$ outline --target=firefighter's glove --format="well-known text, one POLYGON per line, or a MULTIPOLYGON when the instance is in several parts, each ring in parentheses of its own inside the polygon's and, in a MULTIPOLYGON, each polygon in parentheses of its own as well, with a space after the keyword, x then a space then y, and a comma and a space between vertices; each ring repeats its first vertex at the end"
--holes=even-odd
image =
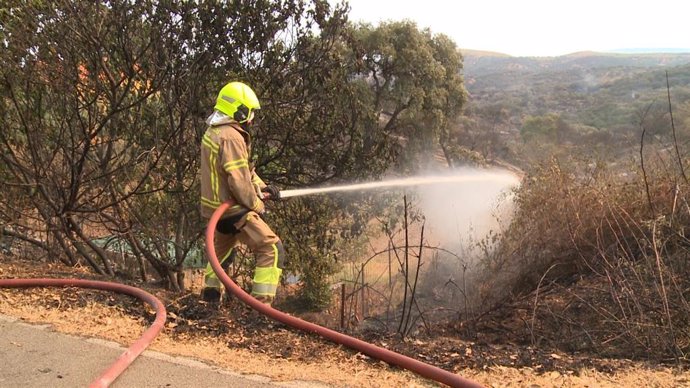
POLYGON ((267 185, 269 186, 264 187, 261 191, 268 194, 268 195, 265 199, 277 200, 280 199, 280 191, 278 187, 271 185, 267 185))

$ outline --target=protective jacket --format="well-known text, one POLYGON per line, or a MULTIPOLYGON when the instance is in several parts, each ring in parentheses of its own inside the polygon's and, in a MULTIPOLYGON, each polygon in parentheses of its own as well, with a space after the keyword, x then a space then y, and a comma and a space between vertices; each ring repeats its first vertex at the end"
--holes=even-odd
MULTIPOLYGON (((216 228, 214 243, 215 249, 222 267, 227 270, 232 260, 234 248, 239 242, 245 244, 255 255, 255 267, 251 294, 264 303, 271 304, 276 294, 284 265, 284 251, 282 243, 277 236, 259 215, 264 212, 264 203, 260 197, 261 191, 266 185, 255 173, 250 159, 251 151, 251 137, 237 122, 221 112, 215 111, 206 122, 210 124, 202 138, 201 151, 201 215, 209 219, 215 210, 224 202, 230 199, 235 203, 224 214, 216 228), (224 220, 233 223, 232 231, 218 227, 224 220)), ((206 289, 221 289, 221 283, 210 264, 206 268, 204 283, 206 289)))
POLYGON ((201 213, 203 217, 210 218, 216 208, 229 199, 233 200, 235 205, 229 208, 224 216, 232 216, 250 210, 260 214, 264 212, 264 204, 260 197, 261 191, 266 185, 256 173, 250 160, 251 150, 251 137, 238 123, 231 120, 212 121, 209 117, 210 124, 202 138, 201 147, 201 213))

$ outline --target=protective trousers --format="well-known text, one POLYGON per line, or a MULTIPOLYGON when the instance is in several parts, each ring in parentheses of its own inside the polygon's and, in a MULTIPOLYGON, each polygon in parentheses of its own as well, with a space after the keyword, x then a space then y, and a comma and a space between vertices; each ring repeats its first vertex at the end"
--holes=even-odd
MULTIPOLYGON (((245 245, 253 252, 256 263, 254 271, 251 295, 265 304, 271 304, 276 294, 284 264, 285 253, 281 241, 266 223, 254 212, 250 212, 234 225, 239 232, 227 234, 216 231, 214 242, 216 253, 223 268, 227 270, 234 254, 234 249, 239 242, 245 245)), ((204 281, 205 287, 220 289, 222 285, 209 263, 206 268, 204 281)))

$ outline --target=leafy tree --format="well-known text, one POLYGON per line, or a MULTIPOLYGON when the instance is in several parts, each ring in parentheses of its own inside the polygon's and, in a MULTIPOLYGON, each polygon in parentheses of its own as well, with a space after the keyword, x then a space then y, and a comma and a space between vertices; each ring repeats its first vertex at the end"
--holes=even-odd
POLYGON ((363 141, 367 149, 375 149, 375 144, 385 144, 386 150, 402 168, 413 169, 418 165, 420 155, 428 155, 429 148, 439 143, 448 144, 447 131, 453 120, 460 112, 466 97, 460 72, 462 68, 462 58, 454 42, 445 35, 432 35, 428 29, 421 30, 411 21, 381 23, 377 28, 366 24, 355 27, 353 47, 356 77, 368 85, 369 100, 378 124, 367 128, 363 141), (380 139, 391 139, 384 142, 380 139))
MULTIPOLYGON (((6 130, 0 136, 0 140, 8 151, 1 156, 11 174, 6 182, 12 189, 10 197, 26 198, 25 207, 18 208, 10 202, 2 202, 4 209, 12 209, 20 215, 12 223, 50 234, 50 255, 73 265, 83 260, 99 273, 113 276, 118 269, 105 249, 94 242, 93 238, 109 233, 130 241, 136 255, 148 257, 161 277, 174 288, 179 288, 172 274, 182 265, 171 260, 167 249, 157 249, 162 255, 154 255, 154 248, 142 246, 141 241, 157 241, 161 235, 171 239, 171 229, 157 229, 157 236, 149 235, 137 218, 145 219, 146 213, 131 212, 138 207, 137 201, 165 193, 172 182, 169 176, 161 176, 158 169, 175 164, 180 153, 171 148, 184 136, 184 126, 168 126, 162 108, 166 98, 162 93, 170 88, 174 67, 162 60, 167 53, 160 46, 169 24, 160 23, 155 4, 147 2, 77 3, 65 1, 50 4, 18 1, 10 3, 2 23, 7 47, 2 56, 2 79, 9 103, 1 123, 6 130)), ((181 233, 178 242, 189 241, 189 231, 181 233)), ((177 245, 185 253, 191 245, 177 245)))
POLYGON ((524 141, 530 141, 534 140, 549 141, 555 143, 559 143, 562 141, 565 134, 569 129, 564 120, 558 114, 550 113, 542 116, 528 116, 524 119, 523 124, 520 130, 520 134, 524 141))

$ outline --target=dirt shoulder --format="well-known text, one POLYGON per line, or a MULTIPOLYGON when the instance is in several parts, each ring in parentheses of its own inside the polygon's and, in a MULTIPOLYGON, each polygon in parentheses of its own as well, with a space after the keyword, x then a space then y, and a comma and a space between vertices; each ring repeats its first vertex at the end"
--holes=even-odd
MULTIPOLYGON (((166 305, 168 316, 166 326, 149 349, 175 356, 190 357, 241 373, 263 375, 275 381, 306 380, 347 387, 435 386, 431 381, 317 337, 256 316, 238 302, 232 302, 218 308, 199 301, 195 293, 173 294, 159 288, 136 285, 159 297, 166 305)), ((421 337, 406 341, 375 333, 351 333, 355 336, 406 355, 454 372, 487 386, 496 387, 592 387, 648 386, 653 387, 690 387, 690 373, 665 366, 648 365, 624 360, 600 360, 582 356, 543 352, 539 350, 514 345, 463 341, 444 334, 444 329, 440 327, 433 337, 421 337)), ((50 323, 56 331, 114 341, 126 346, 137 339, 153 319, 153 311, 134 298, 97 291, 68 288, 39 288, 35 289, 0 289, 0 313, 16 317, 31 323, 50 323)), ((65 277, 94 278, 88 271, 66 268, 58 264, 37 263, 12 257, 0 257, 0 278, 65 277)))

